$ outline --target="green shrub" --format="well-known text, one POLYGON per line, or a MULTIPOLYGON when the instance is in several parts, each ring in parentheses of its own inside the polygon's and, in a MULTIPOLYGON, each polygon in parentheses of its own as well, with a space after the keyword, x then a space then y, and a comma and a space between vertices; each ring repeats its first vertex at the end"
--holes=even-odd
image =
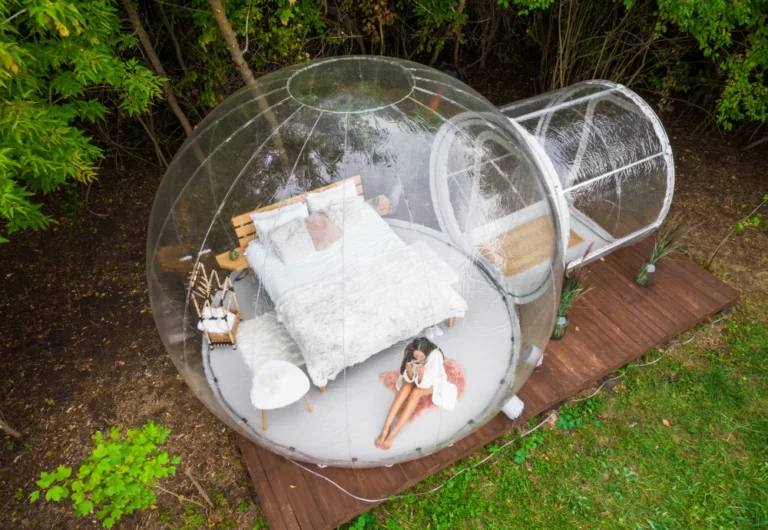
POLYGON ((43 472, 37 482, 39 489, 31 493, 30 501, 35 503, 45 491, 44 500, 57 502, 67 498, 72 502, 75 515, 84 516, 96 511, 97 516, 105 528, 111 528, 122 515, 145 509, 156 502, 155 492, 153 488, 157 486, 157 480, 175 474, 176 466, 181 460, 178 456, 170 458, 167 452, 159 450, 157 446, 165 441, 171 431, 150 421, 143 429, 131 429, 123 436, 118 428, 112 428, 107 439, 99 431, 92 437, 96 444, 89 457, 81 464, 75 477, 72 477, 72 469, 61 465, 53 472, 43 472))

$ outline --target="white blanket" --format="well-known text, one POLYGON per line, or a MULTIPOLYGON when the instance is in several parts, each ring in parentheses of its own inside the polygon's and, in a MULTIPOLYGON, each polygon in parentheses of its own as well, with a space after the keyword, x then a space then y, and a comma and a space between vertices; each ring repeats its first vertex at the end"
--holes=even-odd
POLYGON ((315 386, 324 386, 346 368, 364 361, 374 354, 400 341, 413 337, 425 329, 452 317, 463 317, 468 304, 449 284, 453 271, 425 245, 416 244, 345 265, 342 273, 297 287, 282 295, 276 302, 276 313, 300 348, 306 362, 308 372, 315 386))
POLYGON ((227 311, 223 308, 213 308, 206 306, 203 310, 201 317, 198 323, 198 329, 209 333, 220 334, 228 333, 234 326, 236 315, 231 312, 227 311))

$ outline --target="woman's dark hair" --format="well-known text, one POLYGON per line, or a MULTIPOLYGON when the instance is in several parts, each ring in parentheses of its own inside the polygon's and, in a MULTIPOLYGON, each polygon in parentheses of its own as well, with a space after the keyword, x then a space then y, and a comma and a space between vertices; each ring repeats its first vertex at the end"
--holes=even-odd
POLYGON ((407 363, 412 361, 415 359, 414 352, 417 350, 421 351, 425 354, 425 358, 428 358, 431 353, 438 349, 438 346, 425 337, 417 337, 406 346, 405 348, 403 360, 400 369, 400 373, 403 373, 406 369, 407 363))

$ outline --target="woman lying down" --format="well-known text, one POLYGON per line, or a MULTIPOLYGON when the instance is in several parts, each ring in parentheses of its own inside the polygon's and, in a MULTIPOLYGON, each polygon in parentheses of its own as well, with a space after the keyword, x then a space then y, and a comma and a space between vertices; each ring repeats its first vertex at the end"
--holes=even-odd
POLYGON ((397 393, 391 406, 381 433, 375 440, 375 445, 384 450, 389 449, 400 430, 410 419, 414 413, 421 398, 430 395, 433 403, 437 406, 450 411, 454 409, 457 399, 457 386, 449 382, 444 366, 444 356, 441 350, 427 338, 418 337, 406 346, 400 369, 400 376, 396 385, 397 393), (397 417, 397 423, 392 426, 397 417))

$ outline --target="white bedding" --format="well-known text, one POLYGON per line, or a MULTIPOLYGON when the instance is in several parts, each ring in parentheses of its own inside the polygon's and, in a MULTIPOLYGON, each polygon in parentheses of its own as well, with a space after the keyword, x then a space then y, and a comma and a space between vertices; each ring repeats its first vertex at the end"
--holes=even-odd
POLYGON ((364 361, 376 353, 398 342, 415 336, 425 329, 453 317, 464 317, 468 304, 445 280, 454 272, 422 242, 347 265, 343 277, 326 278, 297 288, 283 295, 276 303, 276 313, 302 351, 310 378, 316 386, 324 386, 346 368, 364 361))
POLYGON ((360 216, 355 223, 345 223, 342 238, 326 249, 312 254, 306 258, 287 265, 280 258, 268 241, 264 243, 258 239, 251 242, 245 252, 248 263, 255 272, 272 300, 276 302, 285 294, 299 287, 324 279, 341 276, 345 268, 366 257, 385 254, 404 248, 405 244, 391 229, 388 225, 370 206, 364 204, 360 210, 360 216))
POLYGON ((310 377, 315 385, 324 386, 346 367, 356 364, 399 341, 413 337, 424 329, 453 317, 463 317, 467 307, 465 300, 449 285, 457 280, 457 274, 422 242, 407 246, 370 206, 363 204, 353 222, 344 223, 342 238, 326 250, 317 252, 290 265, 283 263, 269 244, 256 240, 250 243, 244 255, 274 303, 277 316, 302 351, 310 377))

